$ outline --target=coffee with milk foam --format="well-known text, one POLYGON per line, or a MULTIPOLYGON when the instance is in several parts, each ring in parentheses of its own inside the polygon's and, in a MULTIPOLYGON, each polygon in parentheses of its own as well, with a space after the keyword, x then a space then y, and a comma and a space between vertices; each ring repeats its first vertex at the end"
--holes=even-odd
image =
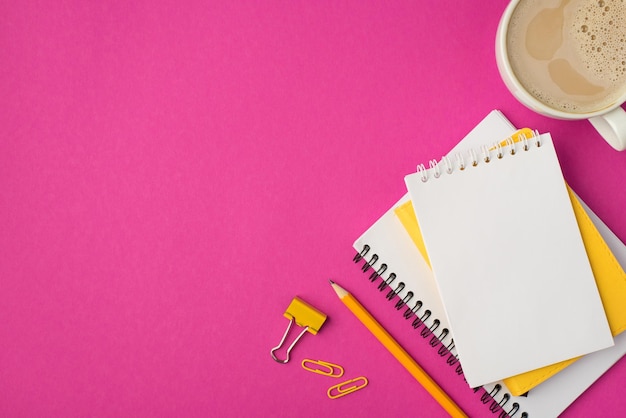
POLYGON ((529 0, 520 2, 512 14, 508 29, 507 43, 508 55, 513 72, 524 88, 538 100, 552 108, 570 113, 590 113, 613 105, 626 91, 626 0, 529 0))

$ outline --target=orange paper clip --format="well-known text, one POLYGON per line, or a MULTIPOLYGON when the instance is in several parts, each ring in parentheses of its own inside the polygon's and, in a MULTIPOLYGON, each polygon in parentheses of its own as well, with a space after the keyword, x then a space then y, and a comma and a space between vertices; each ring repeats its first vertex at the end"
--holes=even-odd
POLYGON ((331 387, 327 392, 329 398, 334 399, 341 397, 361 389, 368 385, 368 379, 362 376, 361 377, 355 378, 331 387), (359 382, 361 383, 354 383, 359 382))
POLYGON ((320 360, 303 359, 302 363, 302 367, 306 370, 315 373, 335 378, 339 378, 344 374, 344 370, 342 366, 320 360), (314 365, 314 367, 309 366, 308 364, 314 365))

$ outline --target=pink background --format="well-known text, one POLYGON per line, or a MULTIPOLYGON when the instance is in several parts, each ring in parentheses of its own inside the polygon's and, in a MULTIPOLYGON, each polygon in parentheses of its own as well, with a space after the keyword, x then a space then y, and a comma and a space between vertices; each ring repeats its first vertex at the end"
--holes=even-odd
MULTIPOLYGON (((328 2, 324 1, 242 2, 173 1, 101 2, 65 1, 2 2, 0 11, 0 416, 304 416, 445 416, 444 412, 343 307, 327 283, 331 277, 353 292, 428 371, 442 369, 437 354, 384 299, 352 262, 352 241, 405 192, 403 177, 419 163, 444 154, 493 108, 501 109, 514 124, 552 132, 567 181, 622 240, 626 240, 626 154, 613 151, 586 122, 562 122, 535 115, 513 99, 499 78, 494 59, 494 34, 506 0, 479 2, 328 2), (307 335, 294 350, 290 364, 278 365, 269 356, 289 322, 281 315, 296 294, 330 315, 318 336, 307 335), (336 401, 327 399, 326 390, 335 380, 305 372, 299 364, 304 357, 342 363, 347 377, 367 376, 369 387, 336 401)), ((622 386, 626 373, 625 359, 608 372, 566 412, 563 416, 609 416, 626 407, 622 386)), ((492 415, 451 371, 438 374, 441 383, 472 416, 492 415)))

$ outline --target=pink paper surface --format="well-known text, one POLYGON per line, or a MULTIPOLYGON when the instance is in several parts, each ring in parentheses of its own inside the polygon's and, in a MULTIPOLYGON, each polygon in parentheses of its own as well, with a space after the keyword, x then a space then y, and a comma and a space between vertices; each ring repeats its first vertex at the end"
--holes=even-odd
MULTIPOLYGON (((3 2, 0 11, 0 416, 131 416, 242 417, 447 416, 440 407, 338 301, 327 281, 331 277, 355 295, 428 371, 442 368, 436 352, 386 302, 352 262, 352 242, 405 192, 403 177, 419 163, 443 155, 494 107, 501 110, 514 124, 551 132, 568 182, 621 239, 626 241, 626 154, 613 151, 586 122, 563 122, 537 116, 513 99, 498 76, 494 56, 494 32, 506 2, 493 0, 481 2, 297 2, 146 2, 3 2), (305 335, 286 366, 274 362, 268 353, 279 341, 288 323, 282 313, 296 294, 330 316, 318 335, 305 335), (299 364, 305 357, 343 364, 346 378, 367 376, 367 388, 337 400, 327 399, 326 390, 339 381, 304 371, 299 364)), ((626 373, 623 359, 567 410, 563 416, 609 416, 626 408, 622 386, 626 373)), ((493 416, 457 375, 447 372, 438 381, 473 416, 493 416)))

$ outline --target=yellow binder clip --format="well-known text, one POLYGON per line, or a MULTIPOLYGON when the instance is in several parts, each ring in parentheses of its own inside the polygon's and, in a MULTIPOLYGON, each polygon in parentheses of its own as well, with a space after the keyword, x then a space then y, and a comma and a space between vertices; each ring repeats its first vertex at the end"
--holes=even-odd
POLYGON ((323 313, 296 296, 285 311, 284 316, 290 320, 289 324, 278 346, 274 347, 271 351, 271 355, 274 360, 285 365, 289 360, 289 356, 291 351, 297 343, 307 331, 315 336, 328 317, 323 313), (275 351, 281 348, 285 341, 292 327, 294 322, 299 326, 304 327, 303 331, 300 333, 286 351, 286 358, 283 360, 278 359, 275 354, 275 351))
POLYGON ((327 392, 329 399, 335 399, 341 397, 354 392, 363 388, 368 385, 368 381, 366 377, 360 376, 362 377, 355 378, 331 387, 327 392))
POLYGON ((344 374, 344 370, 342 366, 320 360, 316 360, 304 359, 302 362, 302 367, 306 370, 315 373, 335 378, 339 378, 344 374), (310 363, 313 367, 309 366, 310 363))

